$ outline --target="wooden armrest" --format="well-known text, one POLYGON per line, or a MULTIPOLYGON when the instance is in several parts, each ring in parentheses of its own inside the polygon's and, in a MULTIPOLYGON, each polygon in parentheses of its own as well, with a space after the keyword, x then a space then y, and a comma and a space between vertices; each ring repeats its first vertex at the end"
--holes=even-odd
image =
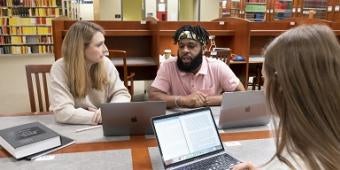
POLYGON ((127 79, 133 81, 135 76, 135 73, 129 73, 131 74, 127 76, 127 79))

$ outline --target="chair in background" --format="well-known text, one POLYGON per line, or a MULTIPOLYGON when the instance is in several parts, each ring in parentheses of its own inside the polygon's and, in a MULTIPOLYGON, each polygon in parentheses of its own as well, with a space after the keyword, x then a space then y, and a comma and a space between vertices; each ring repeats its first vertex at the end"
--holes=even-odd
POLYGON ((122 59, 120 60, 124 62, 122 63, 123 69, 123 79, 125 87, 127 87, 132 98, 133 98, 134 92, 134 79, 135 73, 130 73, 128 72, 127 63, 127 52, 123 50, 107 50, 109 51, 109 55, 108 57, 113 60, 117 61, 118 59, 122 59))
POLYGON ((31 112, 48 112, 49 110, 48 85, 47 87, 47 77, 50 72, 51 66, 50 64, 48 65, 26 65, 26 73, 28 89, 29 96, 30 102, 31 112))
POLYGON ((224 62, 228 65, 230 64, 231 57, 232 57, 231 53, 231 49, 227 48, 225 48, 217 50, 217 55, 216 55, 218 59, 222 60, 224 62))
POLYGON ((250 80, 252 80, 248 82, 248 86, 251 86, 252 88, 252 90, 256 90, 256 86, 258 90, 261 90, 261 86, 263 86, 264 80, 264 79, 261 73, 262 66, 262 62, 260 65, 260 63, 256 63, 255 65, 253 64, 255 67, 256 68, 252 67, 249 66, 249 70, 248 73, 250 78, 248 79, 250 80))
POLYGON ((231 49, 229 48, 213 48, 212 51, 205 51, 204 55, 206 56, 210 56, 210 57, 218 59, 224 62, 228 65, 230 64, 231 57, 232 57, 231 53, 231 49))

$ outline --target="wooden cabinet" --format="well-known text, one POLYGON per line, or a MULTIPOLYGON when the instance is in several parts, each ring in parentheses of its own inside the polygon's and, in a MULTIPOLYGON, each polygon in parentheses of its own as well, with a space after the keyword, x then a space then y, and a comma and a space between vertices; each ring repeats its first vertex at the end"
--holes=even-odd
MULTIPOLYGON (((246 61, 230 61, 230 67, 245 85, 247 85, 249 75, 254 75, 252 72, 252 67, 249 67, 249 63, 254 63, 253 57, 261 56, 266 46, 276 37, 287 30, 293 27, 304 24, 321 23, 330 25, 337 35, 340 35, 340 23, 320 19, 292 18, 278 21, 252 22, 242 19, 228 17, 209 22, 171 22, 143 23, 136 21, 92 21, 102 26, 105 30, 106 45, 111 49, 119 49, 127 51, 128 56, 127 58, 129 71, 136 73, 136 80, 152 80, 155 78, 160 61, 160 55, 164 54, 165 49, 171 49, 172 56, 177 56, 177 47, 172 38, 175 31, 180 27, 187 24, 194 25, 200 25, 207 29, 210 34, 215 36, 216 47, 226 48, 230 48, 234 54, 240 55, 244 57, 246 61)), ((56 59, 61 58, 61 46, 63 38, 69 28, 75 21, 66 20, 53 20, 54 53, 56 59)), ((118 63, 117 67, 120 72, 121 67, 118 63)), ((259 71, 257 65, 254 70, 259 71)), ((209 42, 206 47, 209 48, 210 44, 209 42)))
MULTIPOLYGON (((245 57, 246 61, 231 64, 231 67, 244 83, 246 83, 247 77, 247 64, 249 45, 248 46, 249 32, 249 22, 242 19, 229 18, 229 19, 223 21, 205 22, 167 22, 149 23, 141 24, 141 22, 135 21, 92 21, 102 26, 106 32, 105 34, 106 44, 109 49, 119 49, 127 51, 128 70, 136 73, 136 80, 152 80, 155 78, 159 64, 159 55, 163 54, 165 49, 171 49, 172 55, 177 56, 177 46, 173 41, 172 37, 175 31, 181 26, 186 24, 195 25, 200 25, 206 28, 210 34, 216 36, 216 43, 218 47, 232 48, 232 52, 245 57)), ((69 27, 76 21, 64 20, 53 20, 53 26, 54 48, 55 59, 61 58, 61 49, 62 41, 69 27)), ((121 68, 118 64, 118 70, 121 68)))
MULTIPOLYGON (((116 49, 123 50, 127 51, 128 58, 127 59, 128 68, 130 72, 135 72, 136 75, 135 80, 153 80, 156 74, 159 62, 158 56, 154 50, 156 48, 152 29, 149 27, 152 25, 148 24, 142 23, 138 21, 91 21, 100 25, 104 28, 105 32, 105 42, 109 50, 110 49, 116 49)), ((61 47, 63 39, 67 31, 74 22, 77 22, 74 20, 54 20, 52 23, 53 27, 54 47, 54 51, 55 59, 61 58, 61 47)), ((118 63, 117 67, 118 71, 122 72, 122 65, 118 63)))

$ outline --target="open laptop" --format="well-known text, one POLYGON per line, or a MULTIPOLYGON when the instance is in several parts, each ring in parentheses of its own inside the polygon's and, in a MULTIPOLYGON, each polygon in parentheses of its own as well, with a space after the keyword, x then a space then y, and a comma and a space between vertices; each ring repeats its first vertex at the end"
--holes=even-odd
POLYGON ((102 123, 104 136, 119 136, 140 135, 144 135, 153 134, 153 130, 150 121, 152 117, 161 115, 165 115, 166 109, 166 103, 163 101, 145 101, 141 102, 116 103, 107 103, 101 105, 102 123))
POLYGON ((267 111, 265 103, 265 97, 263 91, 238 91, 236 92, 227 92, 223 93, 223 97, 222 102, 218 126, 223 129, 237 127, 257 126, 264 125, 268 124, 271 118, 270 114, 267 111))
POLYGON ((155 132, 161 156, 165 169, 228 169, 233 165, 234 165, 240 162, 226 153, 222 143, 214 120, 210 108, 202 108, 198 109, 182 112, 156 117, 152 118, 152 124, 155 132))

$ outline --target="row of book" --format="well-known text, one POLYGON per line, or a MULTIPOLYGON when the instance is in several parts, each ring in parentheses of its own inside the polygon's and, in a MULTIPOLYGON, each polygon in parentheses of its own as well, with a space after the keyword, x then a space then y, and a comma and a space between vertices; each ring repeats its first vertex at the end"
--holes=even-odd
POLYGON ((266 5, 252 4, 247 4, 245 10, 245 12, 265 12, 266 10, 266 5))
POLYGON ((52 33, 52 28, 48 26, 31 26, 13 27, 9 27, 4 26, 0 27, 0 34, 3 35, 10 35, 14 36, 19 35, 51 35, 52 33))
POLYGON ((246 2, 253 3, 266 3, 266 0, 249 0, 246 2))
POLYGON ((39 122, 33 122, 8 128, 0 130, 0 142, 1 146, 9 152, 14 158, 19 159, 23 159, 32 160, 70 145, 74 143, 74 140, 65 136, 61 135, 39 122))
POLYGON ((1 46, 0 44, 0 54, 24 54, 41 53, 53 53, 53 45, 51 44, 47 45, 32 45, 14 46, 1 46))
POLYGON ((27 6, 31 7, 42 6, 61 6, 61 1, 63 0, 0 0, 0 6, 27 6))
POLYGON ((264 21, 265 19, 265 13, 246 13, 246 19, 253 21, 264 21))
POLYGON ((53 43, 52 36, 38 36, 33 35, 29 36, 0 36, 0 45, 9 44, 15 45, 16 44, 40 44, 44 43, 49 44, 53 43))
POLYGON ((30 17, 41 17, 52 16, 56 17, 60 15, 60 8, 51 7, 49 8, 27 8, 21 7, 19 8, 14 8, 10 9, 10 8, 5 9, 1 9, 0 16, 9 16, 7 17, 13 16, 30 17))
POLYGON ((16 17, 13 17, 9 18, 0 18, 0 25, 5 26, 9 25, 10 26, 29 26, 46 25, 50 25, 52 24, 52 20, 53 18, 40 17, 34 18, 24 18, 16 17))
POLYGON ((275 13, 274 18, 274 19, 281 20, 287 18, 292 17, 292 10, 286 10, 286 12, 279 12, 275 13))
POLYGON ((293 6, 292 1, 276 1, 274 7, 275 5, 275 9, 277 12, 281 12, 287 10, 291 10, 293 6))

